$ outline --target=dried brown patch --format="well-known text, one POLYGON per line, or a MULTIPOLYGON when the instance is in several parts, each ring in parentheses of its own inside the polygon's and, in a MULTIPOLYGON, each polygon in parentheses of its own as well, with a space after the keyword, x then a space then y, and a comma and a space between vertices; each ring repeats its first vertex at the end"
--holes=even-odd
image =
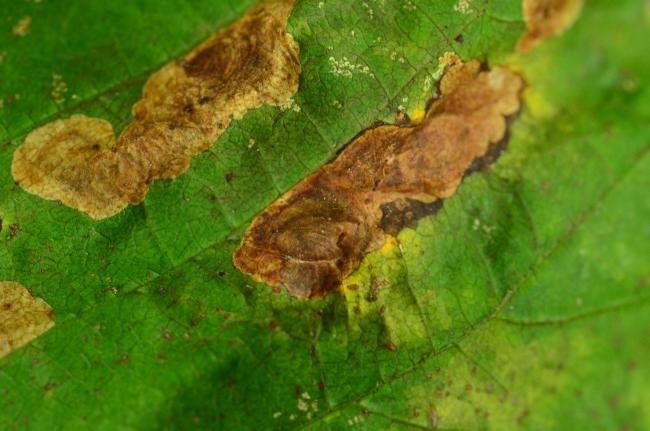
POLYGON ((27 191, 47 199, 58 200, 97 219, 102 219, 116 214, 130 204, 140 203, 144 198, 153 179, 175 178, 188 168, 193 157, 211 146, 227 127, 233 118, 239 118, 250 109, 266 104, 281 106, 288 104, 297 89, 300 70, 298 45, 284 29, 295 0, 269 0, 254 8, 238 21, 191 52, 181 61, 168 64, 150 77, 145 85, 142 99, 133 106, 134 120, 116 140, 111 124, 103 120, 76 115, 68 119, 54 121, 31 132, 14 154, 12 172, 15 180, 27 191))
POLYGON ((303 298, 319 297, 337 288, 345 277, 358 267, 364 255, 383 245, 386 233, 395 233, 418 218, 435 211, 439 206, 439 201, 454 194, 461 181, 476 159, 486 156, 506 136, 506 117, 519 111, 522 79, 508 69, 497 67, 489 71, 482 70, 479 61, 458 63, 449 68, 440 83, 441 96, 432 102, 420 124, 407 126, 383 125, 367 130, 359 136, 333 161, 304 180, 270 206, 253 221, 233 259, 235 265, 242 271, 272 286, 285 285, 291 295, 303 298))
POLYGON ((54 325, 51 307, 41 299, 33 297, 25 287, 16 282, 2 281, 0 285, 0 358, 35 339, 54 325))
POLYGON ((527 26, 527 32, 518 40, 517 50, 521 52, 527 52, 544 40, 552 36, 561 34, 565 31, 573 24, 580 14, 584 0, 523 0, 523 14, 524 20, 527 26))

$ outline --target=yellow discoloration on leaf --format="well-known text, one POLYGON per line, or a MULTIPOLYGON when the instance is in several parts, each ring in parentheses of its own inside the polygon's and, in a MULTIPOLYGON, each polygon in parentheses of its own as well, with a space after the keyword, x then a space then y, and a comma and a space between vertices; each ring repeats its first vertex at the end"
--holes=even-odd
POLYGON ((424 118, 426 112, 424 109, 420 108, 414 108, 412 111, 408 112, 409 117, 414 125, 421 122, 424 118))
POLYGON ((385 241, 383 245, 380 250, 381 253, 386 256, 391 254, 397 245, 397 241, 396 238, 391 235, 386 235, 385 241))
POLYGON ((8 281, 0 281, 0 358, 33 340, 55 325, 52 316, 52 308, 40 298, 34 298, 26 288, 19 283, 8 281))
MULTIPOLYGON (((154 179, 173 179, 187 170, 193 157, 210 147, 229 125, 232 119, 240 118, 249 110, 263 105, 290 106, 293 94, 297 91, 300 68, 297 43, 284 29, 295 0, 269 0, 254 8, 238 21, 191 52, 182 61, 170 63, 151 76, 145 85, 142 99, 133 106, 134 120, 117 139, 109 122, 78 116, 52 122, 31 132, 14 154, 12 172, 15 180, 26 190, 47 199, 58 200, 98 220, 117 214, 130 204, 141 203, 154 179)), ((63 97, 62 87, 57 83, 55 99, 63 97)))
POLYGON ((524 20, 527 26, 527 31, 520 39, 517 45, 518 52, 528 52, 544 40, 552 36, 561 34, 569 28, 573 24, 580 14, 584 0, 523 0, 523 14, 524 20))

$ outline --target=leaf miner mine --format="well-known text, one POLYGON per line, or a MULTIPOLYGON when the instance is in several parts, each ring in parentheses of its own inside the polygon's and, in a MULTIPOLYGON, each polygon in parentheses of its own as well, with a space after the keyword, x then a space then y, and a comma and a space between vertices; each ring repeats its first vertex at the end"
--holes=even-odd
POLYGON ((7 355, 18 348, 30 342, 55 325, 52 316, 52 308, 40 298, 34 298, 26 288, 18 283, 10 281, 0 281, 0 358, 7 355))
POLYGON ((292 96, 297 91, 300 69, 298 44, 284 29, 295 0, 267 0, 249 11, 245 16, 192 51, 180 61, 170 63, 152 75, 145 84, 142 99, 133 106, 134 121, 116 139, 111 125, 104 120, 77 115, 49 123, 31 132, 14 154, 12 172, 15 181, 27 191, 46 199, 59 200, 66 205, 84 212, 94 219, 102 219, 117 214, 128 205, 143 202, 153 179, 173 179, 187 170, 193 157, 211 146, 233 119, 241 118, 248 110, 266 104, 281 106, 289 104, 292 96))
POLYGON ((519 40, 517 44, 517 50, 520 52, 528 52, 544 40, 552 36, 561 34, 569 28, 575 22, 579 15, 583 6, 584 0, 523 0, 522 7, 524 20, 527 27, 527 31, 519 40))
POLYGON ((478 61, 458 62, 448 69, 440 83, 440 96, 432 102, 420 124, 406 126, 382 125, 365 131, 352 141, 333 162, 326 165, 301 182, 258 215, 247 230, 240 246, 233 256, 235 266, 255 279, 273 286, 284 285, 291 295, 302 298, 320 297, 337 288, 345 277, 358 267, 364 255, 379 248, 384 242, 386 233, 394 234, 412 221, 439 208, 440 200, 452 196, 466 174, 477 168, 477 161, 484 157, 493 159, 493 151, 506 136, 508 117, 518 112, 523 81, 518 75, 503 66, 484 71, 478 61))

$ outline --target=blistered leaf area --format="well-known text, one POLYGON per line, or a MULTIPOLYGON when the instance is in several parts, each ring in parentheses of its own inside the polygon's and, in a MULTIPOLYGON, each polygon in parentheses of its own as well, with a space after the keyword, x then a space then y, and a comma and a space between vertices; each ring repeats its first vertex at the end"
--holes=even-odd
POLYGON ((52 316, 52 308, 40 298, 34 298, 28 290, 19 283, 8 281, 0 281, 0 358, 10 353, 16 349, 30 342, 52 327, 54 323, 52 316))
POLYGON ((358 267, 364 255, 379 248, 384 242, 386 233, 394 233, 419 215, 436 208, 439 201, 454 194, 466 174, 505 138, 507 127, 507 118, 518 112, 523 81, 518 75, 503 67, 484 70, 478 61, 463 63, 457 61, 446 73, 440 82, 440 97, 431 103, 424 118, 419 124, 403 126, 385 125, 367 130, 347 146, 337 159, 308 177, 275 202, 254 220, 234 256, 234 263, 239 269, 272 286, 283 285, 291 295, 303 298, 320 297, 338 287, 344 278, 358 267))
POLYGON ((145 85, 142 99, 133 106, 134 120, 117 139, 111 125, 104 120, 77 115, 54 121, 31 132, 14 154, 12 169, 14 179, 25 190, 46 199, 55 200, 84 212, 94 219, 102 219, 117 214, 127 206, 143 201, 153 179, 173 179, 187 170, 194 156, 210 147, 234 119, 240 118, 246 112, 263 104, 286 105, 297 90, 300 71, 298 44, 285 30, 287 19, 293 6, 293 0, 272 0, 255 7, 239 20, 198 47, 181 60, 168 64, 151 76, 145 85))

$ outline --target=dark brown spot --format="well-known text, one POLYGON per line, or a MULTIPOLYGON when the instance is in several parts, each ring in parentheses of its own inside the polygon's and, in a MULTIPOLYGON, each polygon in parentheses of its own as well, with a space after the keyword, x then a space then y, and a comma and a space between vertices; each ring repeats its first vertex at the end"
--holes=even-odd
POLYGON ((417 220, 434 214, 442 208, 443 204, 443 200, 437 200, 430 203, 422 202, 414 199, 406 198, 406 199, 386 203, 381 205, 382 217, 380 224, 383 231, 388 234, 395 236, 405 227, 415 227, 417 220))
POLYGON ((392 352, 396 352, 398 348, 394 343, 390 342, 389 342, 385 344, 386 349, 392 352))
POLYGON ((464 41, 464 36, 462 34, 458 34, 454 39, 457 43, 462 44, 464 41))
POLYGON ((235 174, 231 172, 228 172, 225 176, 225 180, 229 183, 235 178, 235 174))

